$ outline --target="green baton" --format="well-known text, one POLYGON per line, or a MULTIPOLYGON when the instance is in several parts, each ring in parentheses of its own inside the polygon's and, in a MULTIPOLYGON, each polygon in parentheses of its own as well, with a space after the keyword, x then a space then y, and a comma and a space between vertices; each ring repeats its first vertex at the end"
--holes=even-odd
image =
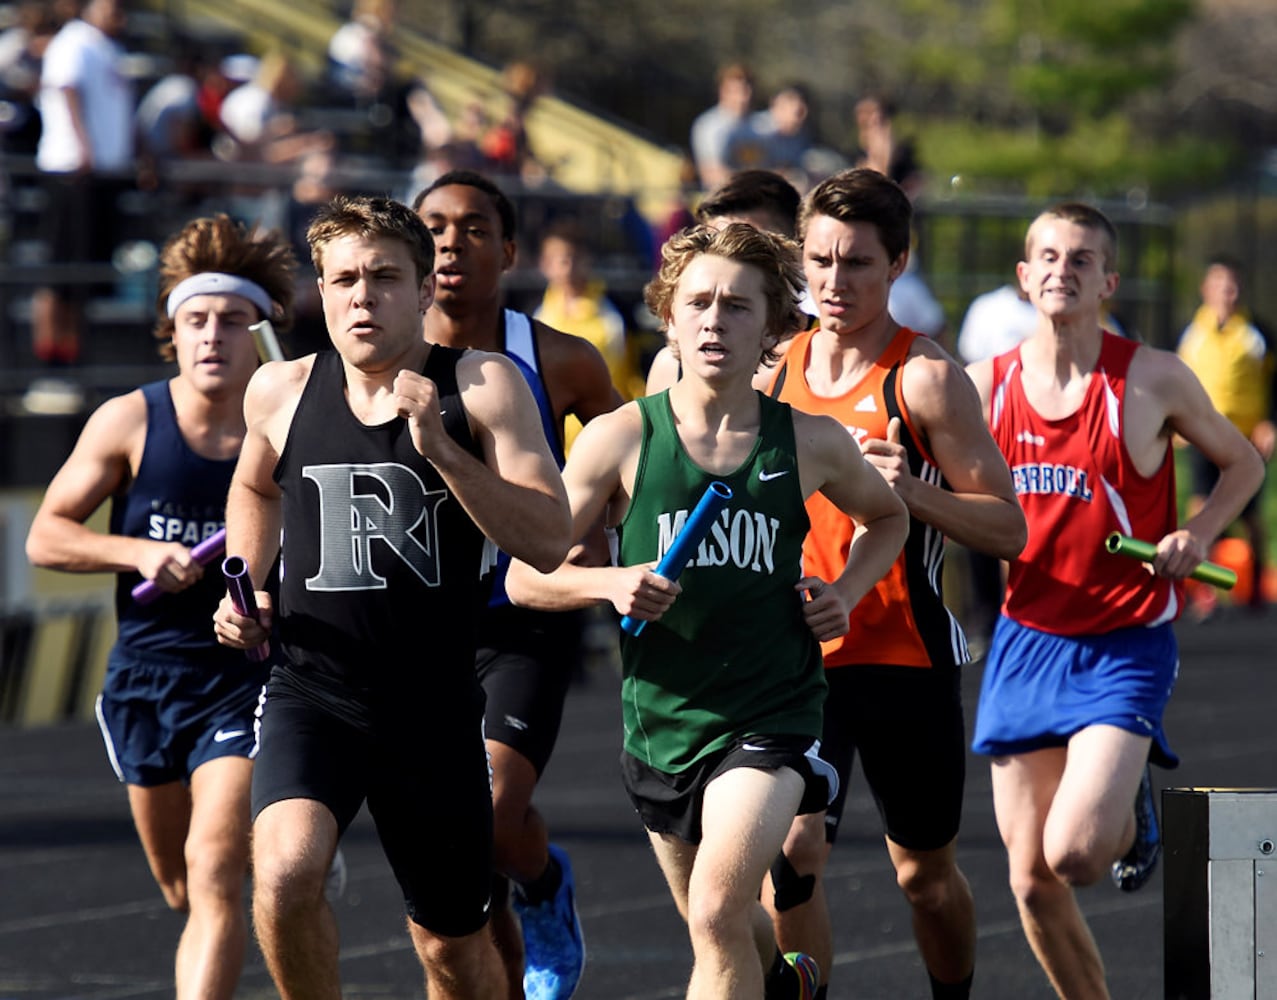
MULTIPOLYGON (((1114 532, 1107 537, 1105 547, 1108 552, 1127 556, 1147 562, 1151 562, 1156 557, 1157 547, 1153 544, 1114 532)), ((1189 574, 1192 578, 1224 590, 1231 590, 1237 582, 1237 573, 1231 569, 1208 561, 1203 561, 1189 574)))

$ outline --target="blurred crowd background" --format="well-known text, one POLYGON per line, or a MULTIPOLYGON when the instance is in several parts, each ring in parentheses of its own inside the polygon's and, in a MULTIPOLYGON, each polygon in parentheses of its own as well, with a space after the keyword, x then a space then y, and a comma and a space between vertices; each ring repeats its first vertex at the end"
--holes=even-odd
MULTIPOLYGON (((609 358, 619 389, 632 396, 663 338, 640 301, 664 237, 689 221, 701 197, 743 168, 781 172, 800 192, 844 166, 870 165, 897 179, 915 201, 916 228, 911 277, 929 333, 971 361, 959 335, 972 302, 1010 283, 1026 223, 1047 202, 1073 196, 1099 203, 1121 229, 1121 283, 1111 320, 1127 334, 1170 349, 1199 306, 1203 268, 1222 251, 1239 261, 1243 303, 1253 317, 1277 320, 1277 136, 1277 23, 1270 0, 1127 0, 1057 6, 1024 0, 931 0, 793 5, 751 0, 708 6, 688 0, 522 0, 517 5, 441 0, 24 0, 0 5, 0 615, 0 719, 32 711, 20 672, 39 636, 16 626, 95 599, 41 594, 21 556, 30 493, 48 481, 95 404, 165 372, 152 343, 157 247, 188 218, 217 211, 289 233, 305 263, 304 231, 314 207, 339 192, 388 193, 406 200, 448 168, 475 168, 496 178, 519 208, 520 260, 506 282, 510 302, 567 329, 574 315, 609 358), (132 125, 108 135, 110 151, 89 167, 60 160, 40 143, 49 141, 46 52, 71 45, 68 25, 101 18, 118 49, 112 61, 132 125), (103 235, 67 258, 49 224, 62 182, 103 235)), ((303 267, 298 324, 283 346, 292 355, 325 343, 312 275, 303 267)), ((86 665, 106 639, 76 611, 61 642, 86 665)), ((47 693, 36 715, 74 714, 83 684, 73 678, 47 693)))

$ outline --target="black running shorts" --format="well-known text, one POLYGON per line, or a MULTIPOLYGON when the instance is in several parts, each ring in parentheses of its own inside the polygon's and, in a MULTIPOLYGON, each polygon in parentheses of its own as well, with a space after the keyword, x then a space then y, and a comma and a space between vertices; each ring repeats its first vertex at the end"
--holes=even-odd
POLYGON ((479 930, 487 922, 492 878, 492 802, 488 762, 477 711, 466 736, 450 725, 444 734, 436 726, 387 724, 360 727, 308 697, 293 684, 279 681, 278 670, 269 684, 261 721, 260 745, 253 773, 252 806, 254 820, 269 804, 291 798, 306 798, 326 805, 344 833, 366 800, 385 854, 404 895, 408 917, 429 931, 446 936, 463 936, 479 930))
POLYGON ((958 835, 965 777, 966 743, 959 670, 875 665, 845 665, 825 670, 830 689, 826 701, 821 754, 839 770, 840 789, 826 816, 826 839, 832 843, 836 838, 847 793, 853 759, 858 751, 866 779, 879 811, 886 836, 900 846, 916 851, 940 849, 958 835))

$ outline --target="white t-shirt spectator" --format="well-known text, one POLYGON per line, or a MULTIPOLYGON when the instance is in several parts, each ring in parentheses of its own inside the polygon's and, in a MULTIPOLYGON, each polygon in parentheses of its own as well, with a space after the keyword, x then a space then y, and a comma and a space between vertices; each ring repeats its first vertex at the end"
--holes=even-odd
POLYGON ((221 123, 228 133, 239 142, 247 144, 257 143, 264 138, 268 124, 279 110, 274 98, 264 89, 253 81, 234 88, 223 100, 220 111, 221 123))
POLYGON ((977 296, 969 306, 961 327, 956 346, 959 354, 965 362, 972 363, 994 357, 1010 350, 1033 334, 1037 321, 1037 313, 1033 305, 1021 297, 1016 288, 1009 284, 977 296))
POLYGON ((912 329, 934 339, 942 333, 946 325, 946 319, 943 308, 933 295, 922 278, 914 270, 906 270, 892 284, 889 294, 888 310, 892 318, 902 326, 912 329))
POLYGON ((101 30, 76 18, 63 26, 49 43, 43 58, 39 104, 42 120, 42 132, 35 160, 40 171, 59 173, 73 172, 83 167, 83 151, 74 129, 65 91, 73 88, 79 95, 90 146, 93 169, 103 172, 131 168, 134 155, 134 101, 131 85, 121 72, 124 50, 101 30))

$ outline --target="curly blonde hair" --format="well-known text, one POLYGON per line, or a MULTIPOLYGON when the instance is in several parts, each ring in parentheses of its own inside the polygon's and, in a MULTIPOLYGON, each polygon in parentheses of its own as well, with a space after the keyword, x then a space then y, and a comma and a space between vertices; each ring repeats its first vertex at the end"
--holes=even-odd
MULTIPOLYGON (((644 287, 644 298, 648 307, 668 328, 672 315, 673 298, 680 278, 688 265, 695 257, 706 254, 750 265, 758 269, 764 277, 763 292, 767 307, 766 335, 773 345, 789 333, 806 325, 806 318, 798 306, 803 284, 799 245, 789 238, 742 223, 732 223, 721 229, 700 225, 684 229, 670 238, 661 249, 661 264, 656 276, 644 287)), ((763 351, 762 362, 772 365, 780 358, 770 345, 763 351)), ((667 340, 677 356, 677 347, 667 330, 667 340)))

